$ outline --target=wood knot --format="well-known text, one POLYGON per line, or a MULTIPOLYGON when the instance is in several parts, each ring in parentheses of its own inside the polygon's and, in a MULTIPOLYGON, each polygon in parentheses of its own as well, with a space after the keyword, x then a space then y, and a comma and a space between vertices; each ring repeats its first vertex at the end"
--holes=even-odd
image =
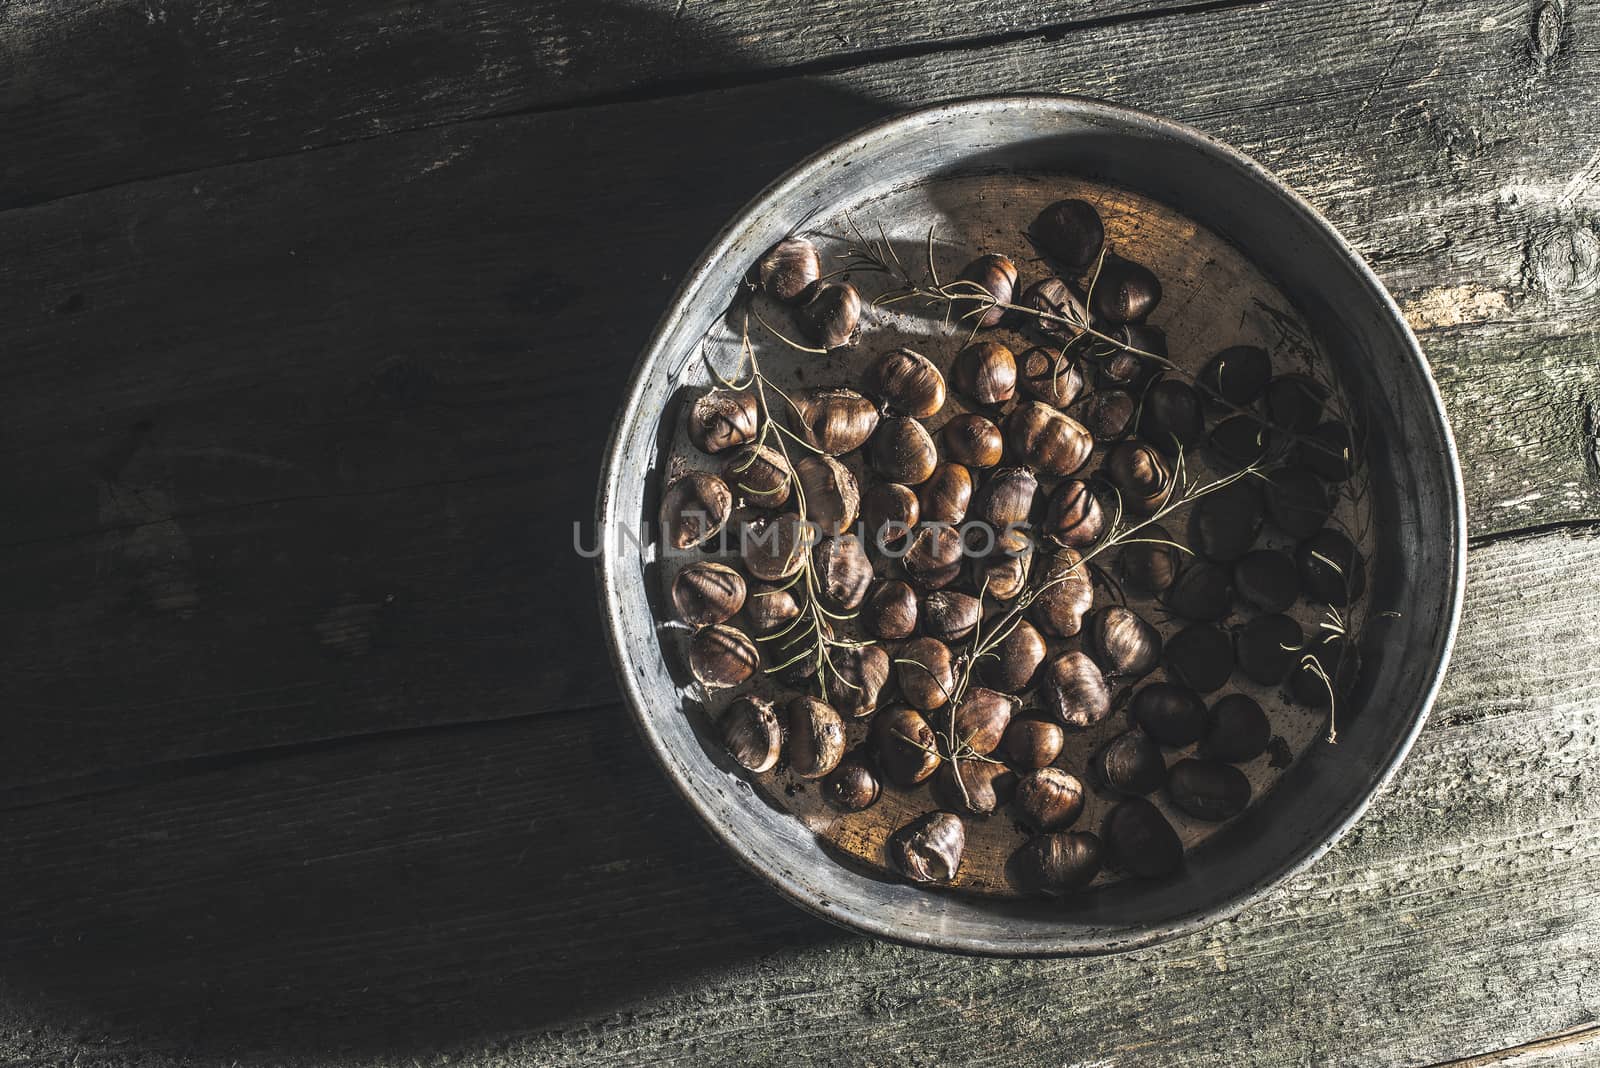
POLYGON ((1528 253, 1528 271, 1532 285, 1553 298, 1566 302, 1585 301, 1600 293, 1600 237, 1583 225, 1571 224, 1553 227, 1534 239, 1528 253))
POLYGON ((1552 0, 1548 0, 1539 6, 1535 14, 1532 30, 1532 45, 1535 56, 1541 64, 1547 64, 1555 58, 1561 48, 1565 34, 1566 16, 1561 4, 1552 0))

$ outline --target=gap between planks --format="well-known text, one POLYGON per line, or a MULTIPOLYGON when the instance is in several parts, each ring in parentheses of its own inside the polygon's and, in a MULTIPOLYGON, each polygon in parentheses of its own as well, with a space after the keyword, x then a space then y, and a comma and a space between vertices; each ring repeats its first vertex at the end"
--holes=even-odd
POLYGON ((1526 1043, 1464 1058, 1432 1063, 1425 1068, 1493 1068, 1498 1065, 1514 1065, 1523 1058, 1541 1054, 1558 1053, 1564 1059, 1574 1054, 1593 1053, 1600 1058, 1600 1024, 1587 1024, 1526 1043))

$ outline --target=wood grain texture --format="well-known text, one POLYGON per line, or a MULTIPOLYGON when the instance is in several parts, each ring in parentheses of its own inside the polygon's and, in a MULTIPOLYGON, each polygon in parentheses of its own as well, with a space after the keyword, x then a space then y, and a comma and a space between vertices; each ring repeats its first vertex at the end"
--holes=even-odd
POLYGON ((12 1063, 170 1066, 219 1063, 344 1066, 443 1063, 467 1066, 701 1064, 1433 1064, 1522 1044, 1600 1020, 1599 798, 1590 779, 1600 743, 1600 642, 1591 623, 1599 607, 1600 532, 1515 539, 1475 550, 1456 670, 1413 754, 1367 816, 1332 854, 1237 919, 1165 947, 1089 961, 975 961, 886 945, 829 928, 778 900, 716 848, 671 796, 617 708, 337 746, 0 814, 0 1056, 12 1063))
POLYGON ((5 498, 0 698, 28 723, 27 740, 0 756, 0 774, 16 783, 424 724, 502 717, 613 700, 586 566, 571 559, 572 524, 590 516, 596 465, 622 378, 698 247, 742 201, 801 154, 891 110, 939 97, 1007 88, 1084 91, 1167 112, 1242 146, 1294 182, 1364 250, 1422 325, 1462 444, 1475 535, 1600 517, 1589 214, 1599 193, 1592 158, 1600 84, 1584 8, 1573 11, 1552 54, 1530 52, 1530 24, 1486 2, 1379 12, 1326 1, 1274 11, 1220 10, 1091 27, 1060 41, 1026 40, 679 98, 498 119, 152 181, 0 214, 0 492, 5 498), (805 114, 806 123, 772 125, 776 113, 805 114))

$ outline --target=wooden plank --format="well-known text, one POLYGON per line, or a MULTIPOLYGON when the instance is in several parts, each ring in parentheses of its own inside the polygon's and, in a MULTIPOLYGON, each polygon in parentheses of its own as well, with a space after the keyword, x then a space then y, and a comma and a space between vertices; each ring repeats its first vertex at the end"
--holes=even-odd
POLYGON ((572 520, 586 517, 618 384, 697 247, 753 191, 803 152, 887 111, 941 95, 993 89, 999 71, 1018 89, 1082 89, 1188 118, 1250 150, 1294 180, 1369 253, 1423 327, 1461 437, 1476 535, 1600 517, 1590 276, 1557 270, 1562 248, 1583 251, 1600 77, 1573 24, 1552 56, 1529 53, 1528 27, 1485 2, 1381 13, 1329 2, 1292 6, 1269 20, 1231 9, 1085 29, 1068 37, 906 59, 728 92, 463 125, 141 184, 0 215, 0 447, 5 581, 15 593, 0 606, 0 699, 27 719, 31 741, 0 757, 0 774, 17 784, 153 762, 431 723, 500 717, 613 699, 598 641, 588 568, 571 560, 572 520), (778 112, 807 115, 805 124, 773 127, 778 112))
POLYGON ((765 0, 726 5, 664 0, 544 3, 533 7, 496 0, 431 4, 425 17, 406 3, 217 4, 193 0, 104 0, 67 7, 42 1, 7 4, 0 12, 0 45, 7 90, 0 99, 9 160, 0 173, 0 209, 145 177, 276 155, 506 112, 556 108, 595 98, 642 98, 694 86, 738 84, 786 68, 826 69, 872 55, 1056 32, 1077 23, 1160 16, 1135 0, 954 0, 934 6, 915 0, 826 0, 803 6, 765 0))
POLYGON ((348 1066, 405 1063, 396 1053, 455 1064, 1054 1063, 1119 1065, 1430 1064, 1524 1043, 1599 1020, 1600 796, 1583 785, 1600 749, 1599 535, 1550 534, 1476 549, 1458 664, 1415 751, 1369 814, 1331 855, 1236 919, 1165 947, 1089 961, 976 961, 890 946, 830 928, 775 898, 715 847, 671 794, 616 708, 351 744, 0 814, 0 955, 9 962, 0 999, 0 1056, 10 1062, 168 1065, 226 1062, 348 1066))
POLYGON ((1584 1027, 1512 1048, 1454 1061, 1429 1068, 1545 1068, 1549 1066, 1592 1063, 1600 1053, 1600 1027, 1584 1027))

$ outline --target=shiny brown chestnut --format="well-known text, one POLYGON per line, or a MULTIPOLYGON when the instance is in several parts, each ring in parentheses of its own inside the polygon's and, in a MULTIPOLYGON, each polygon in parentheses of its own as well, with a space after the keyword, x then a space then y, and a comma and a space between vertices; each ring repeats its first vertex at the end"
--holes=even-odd
POLYGON ((962 758, 942 763, 934 781, 935 797, 943 807, 974 816, 989 816, 1013 797, 1017 775, 1004 765, 984 760, 962 758))
POLYGON ((1154 669, 1160 658, 1162 650, 1162 638, 1156 628, 1131 609, 1120 605, 1111 605, 1093 612, 1087 622, 1087 644, 1094 657, 1107 674, 1128 677, 1142 677, 1154 669))
POLYGON ((712 390, 696 399, 689 411, 687 429, 690 440, 702 452, 714 454, 751 442, 756 435, 758 427, 758 401, 749 391, 712 390))
POLYGON ((1003 639, 994 646, 990 655, 980 661, 978 671, 983 682, 994 689, 1010 693, 1019 693, 1029 686, 1048 652, 1044 639, 1034 627, 1025 620, 1019 620, 1003 639))
POLYGON ((1100 838, 1091 832, 1062 831, 1037 835, 1025 842, 1013 855, 1010 864, 1018 884, 1022 889, 1052 897, 1064 896, 1089 885, 1101 871, 1103 848, 1100 838))
POLYGON ((943 707, 953 694, 955 686, 954 661, 948 646, 934 638, 921 637, 908 640, 895 655, 896 680, 901 694, 913 707, 925 712, 943 707))
POLYGON ((1077 552, 1067 549, 1048 557, 1050 566, 1030 607, 1031 616, 1043 631, 1055 637, 1068 638, 1081 632, 1084 618, 1093 607, 1094 593, 1092 581, 1077 552))
POLYGON ((1044 669, 1039 694, 1040 704, 1066 726, 1085 727, 1101 722, 1111 713, 1111 699, 1104 677, 1099 668, 1087 654, 1075 650, 1056 657, 1044 669))
POLYGON ((1204 496, 1194 506, 1190 513, 1189 528, 1190 545, 1202 555, 1213 561, 1230 563, 1243 557, 1254 545, 1264 521, 1264 510, 1260 494, 1250 476, 1245 476, 1204 496))
POLYGON ((776 631, 790 623, 800 615, 801 609, 790 588, 759 583, 750 587, 744 604, 745 612, 756 634, 765 635, 776 631))
POLYGON ((881 795, 881 786, 874 760, 865 749, 859 747, 847 753, 837 766, 824 780, 821 787, 824 798, 835 807, 848 812, 863 811, 875 803, 881 795))
POLYGON ((1076 403, 1069 413, 1087 428, 1098 442, 1109 442, 1123 439, 1132 429, 1138 403, 1131 394, 1121 389, 1108 388, 1098 390, 1076 403))
POLYGON ((1182 552, 1172 544, 1171 536, 1163 526, 1156 524, 1143 529, 1140 540, 1125 544, 1119 555, 1119 568, 1126 583, 1137 591, 1151 594, 1162 593, 1174 584, 1182 565, 1182 552))
POLYGON ((870 438, 879 423, 879 411, 870 400, 856 391, 843 388, 803 390, 794 395, 792 411, 802 438, 815 447, 832 456, 839 456, 859 448, 870 438))
POLYGON ((1234 588, 1242 600, 1266 613, 1280 613, 1286 611, 1299 597, 1299 573, 1294 561, 1288 554, 1277 550, 1257 550, 1247 554, 1235 564, 1233 575, 1234 588))
POLYGON ((1042 532, 1064 546, 1074 549, 1085 549, 1097 542, 1105 529, 1105 514, 1100 502, 1088 483, 1074 479, 1062 480, 1051 494, 1042 526, 1042 532))
POLYGON ((874 471, 887 480, 904 485, 915 486, 930 477, 938 465, 938 450, 931 436, 921 422, 911 417, 895 416, 884 419, 868 444, 868 459, 874 471))
POLYGON ((859 538, 853 534, 844 534, 820 539, 813 553, 813 567, 823 598, 828 605, 841 612, 853 611, 861 604, 874 577, 872 564, 859 538))
POLYGON ((1038 768, 1018 778, 1014 799, 1016 807, 1024 822, 1036 830, 1049 831, 1064 829, 1072 824, 1082 812, 1085 800, 1085 790, 1081 781, 1074 775, 1055 767, 1038 768))
POLYGON ((1252 760, 1265 752, 1270 743, 1271 725, 1265 713, 1257 702, 1245 694, 1231 693, 1218 700, 1211 708, 1208 717, 1206 732, 1201 741, 1200 752, 1207 757, 1232 763, 1242 763, 1252 760))
POLYGON ((1089 323, 1089 315, 1080 298, 1066 282, 1056 277, 1047 277, 1032 284, 1024 292, 1018 302, 1020 306, 1039 313, 1029 317, 1030 325, 1041 333, 1060 342, 1066 342, 1079 334, 1089 323))
POLYGON ((1135 722, 1158 741, 1167 746, 1182 747, 1194 743, 1205 730, 1207 712, 1205 704, 1198 694, 1184 686, 1167 682, 1154 682, 1143 687, 1135 693, 1130 704, 1130 715, 1135 722))
POLYGON ((973 495, 974 482, 970 471, 959 463, 943 462, 939 464, 929 478, 918 487, 919 513, 923 521, 958 525, 964 520, 973 495))
POLYGON ((1009 348, 997 342, 984 340, 972 343, 959 352, 952 367, 952 381, 957 391, 984 405, 1001 404, 1015 396, 1018 371, 1015 355, 1009 348))
POLYGON ((869 366, 864 379, 866 392, 896 414, 920 419, 932 417, 943 407, 946 399, 946 387, 944 377, 937 367, 924 356, 908 348, 901 348, 881 355, 869 366))
POLYGON ((772 583, 779 583, 794 576, 804 565, 814 534, 794 512, 783 512, 776 515, 760 516, 746 523, 740 537, 742 559, 746 569, 755 578, 772 583))
POLYGON ((859 338, 862 303, 859 293, 849 282, 819 281, 809 286, 795 312, 795 319, 806 338, 819 347, 830 351, 853 346, 859 338))
POLYGON ((892 674, 892 667, 889 655, 881 646, 874 644, 836 648, 830 651, 831 670, 827 675, 825 686, 829 702, 841 715, 863 719, 875 711, 892 674))
POLYGON ((809 696, 800 696, 791 700, 787 707, 787 724, 789 764, 796 774, 805 779, 819 779, 833 771, 843 757, 846 737, 843 723, 837 712, 827 703, 809 696))
POLYGON ((988 479, 980 495, 975 517, 988 525, 999 537, 999 532, 1018 527, 1029 521, 1039 481, 1029 468, 999 468, 988 479))
POLYGON ((1074 402, 1084 390, 1084 376, 1077 360, 1060 350, 1046 347, 1033 347, 1024 352, 1017 360, 1020 386, 1026 394, 1036 400, 1063 409, 1074 402))
POLYGON ((1138 796, 1147 795, 1159 789, 1165 783, 1167 770, 1158 742, 1143 729, 1134 729, 1112 739, 1095 754, 1090 763, 1093 771, 1107 787, 1123 795, 1138 796))
POLYGON ((783 727, 771 703, 752 695, 736 700, 724 713, 718 724, 725 747, 733 760, 747 771, 758 774, 772 770, 782 758, 784 736, 783 727))
POLYGON ((962 537, 958 528, 940 524, 921 525, 912 536, 910 544, 901 561, 912 583, 924 590, 937 590, 954 581, 960 574, 964 557, 962 537))
POLYGON ((869 547, 881 552, 904 545, 920 518, 920 505, 916 493, 907 486, 892 482, 874 482, 863 495, 861 503, 862 518, 869 547))
POLYGON ((1239 669, 1246 677, 1263 686, 1280 686, 1295 668, 1305 651, 1305 636, 1300 624, 1288 615, 1277 614, 1258 617, 1245 625, 1236 635, 1236 653, 1239 669))
POLYGON ((949 882, 958 871, 965 848, 965 829, 959 817, 952 813, 939 811, 926 814, 894 832, 888 843, 888 853, 895 868, 910 881, 917 883, 949 882))
POLYGON ((821 258, 814 244, 803 237, 789 237, 779 242, 766 252, 757 263, 757 275, 760 286, 770 297, 783 303, 795 303, 821 275, 821 258))
MULTIPOLYGON (((997 254, 984 254, 966 266, 959 275, 959 281, 972 283, 983 290, 994 303, 978 320, 978 327, 987 329, 998 326, 1004 318, 1008 309, 1002 306, 1011 302, 1018 279, 1018 268, 1008 257, 997 254)), ((963 301, 962 312, 976 311, 979 306, 976 302, 963 301)), ((973 297, 980 296, 969 287, 963 287, 964 292, 970 292, 973 297)))
POLYGON ((857 482, 850 470, 833 457, 812 455, 798 460, 794 466, 796 479, 805 501, 807 517, 823 534, 834 535, 844 532, 854 523, 859 512, 860 498, 857 482))
POLYGON ((1197 378, 1200 389, 1208 396, 1234 406, 1250 405, 1259 398, 1265 390, 1272 373, 1270 357, 1264 349, 1249 345, 1234 345, 1219 351, 1205 365, 1197 378))
POLYGON ((1187 626, 1164 641, 1163 658, 1169 677, 1202 694, 1214 692, 1227 683, 1232 674, 1234 666, 1233 642, 1229 635, 1218 627, 1203 622, 1187 626))
POLYGON ((1349 538, 1339 531, 1329 528, 1318 532, 1299 546, 1296 556, 1302 587, 1308 598, 1336 607, 1343 607, 1360 598, 1365 588, 1366 568, 1362 555, 1349 538))
POLYGON ((862 614, 863 623, 869 633, 882 640, 897 640, 909 637, 916 630, 919 614, 919 603, 915 591, 904 581, 893 579, 876 583, 869 592, 862 614))
POLYGON ((1008 724, 1002 742, 1003 751, 1009 762, 1020 768, 1032 770, 1050 765, 1060 756, 1065 744, 1065 734, 1060 725, 1038 717, 1017 717, 1008 724))
POLYGON ((1090 295, 1091 311, 1105 324, 1116 325, 1139 322, 1147 318, 1161 300, 1162 288, 1155 274, 1143 265, 1118 257, 1106 256, 1092 284, 1090 295))
POLYGON ((989 468, 1000 462, 1003 455, 1003 437, 998 427, 984 416, 973 413, 961 413, 947 422, 942 431, 946 453, 951 459, 970 468, 989 468))
POLYGON ((1144 393, 1137 422, 1137 434, 1168 456, 1176 456, 1179 452, 1191 450, 1204 435, 1204 418, 1198 394, 1187 384, 1172 378, 1165 378, 1151 385, 1144 393))
POLYGON ((1030 401, 1015 408, 1005 423, 1007 439, 1018 458, 1041 472, 1054 476, 1068 476, 1080 470, 1088 460, 1095 444, 1086 427, 1057 409, 1038 401, 1030 401))
POLYGON ((1145 517, 1161 508, 1170 497, 1174 482, 1171 470, 1159 452, 1149 445, 1137 442, 1121 442, 1112 447, 1108 453, 1102 470, 1106 478, 1119 490, 1125 511, 1145 517))
POLYGON ((986 756, 994 752, 998 747, 1013 716, 1020 706, 1020 700, 1012 695, 977 686, 969 688, 963 695, 952 716, 952 725, 956 740, 978 754, 986 756))
POLYGON ((674 578, 671 593, 674 605, 680 619, 694 627, 706 626, 725 622, 740 610, 746 599, 746 584, 742 575, 728 565, 698 560, 684 567, 674 578))
POLYGON ((788 462, 781 452, 766 445, 748 444, 730 453, 723 466, 722 477, 740 497, 761 508, 774 509, 783 507, 790 499, 793 479, 792 471, 788 462))
POLYGON ((722 531, 732 510, 732 494, 727 485, 717 476, 702 472, 688 472, 670 483, 663 494, 659 517, 663 536, 668 546, 678 550, 686 550, 705 543, 722 531))
POLYGON ((1131 797, 1121 801, 1106 818, 1104 837, 1107 853, 1113 866, 1133 876, 1143 878, 1160 878, 1171 874, 1181 867, 1183 860, 1183 846, 1179 836, 1156 806, 1143 797, 1131 797))
POLYGON ((690 638, 688 656, 691 673, 707 689, 725 688, 737 685, 749 679, 760 666, 760 656, 754 640, 737 628, 722 623, 701 628, 690 638))
POLYGON ((957 642, 972 634, 982 617, 982 605, 978 598, 969 594, 955 591, 940 590, 929 593, 923 602, 921 613, 924 629, 929 636, 947 643, 957 642))
POLYGON ((1232 604, 1232 581, 1230 569, 1211 561, 1200 559, 1192 562, 1184 569, 1166 593, 1166 605, 1173 614, 1193 621, 1215 621, 1228 615, 1232 604))
POLYGON ((903 788, 909 788, 928 779, 942 762, 937 750, 935 733, 920 712, 904 706, 896 706, 880 711, 872 718, 869 733, 881 769, 891 782, 903 788))
POLYGON ((1247 777, 1233 765, 1218 761, 1200 758, 1190 758, 1178 762, 1170 769, 1167 786, 1168 795, 1176 806, 1191 817, 1212 822, 1220 822, 1236 816, 1248 806, 1252 790, 1247 777))
POLYGON ((977 566, 976 581, 981 583, 984 594, 1002 601, 1009 601, 1024 592, 1034 553, 1033 541, 1026 529, 1001 529, 995 538, 995 547, 977 566))
POLYGON ((1078 274, 1086 270, 1098 259, 1104 243, 1104 227, 1097 210, 1088 202, 1075 198, 1058 201, 1044 208, 1029 227, 1028 236, 1033 245, 1045 256, 1062 268, 1078 274))

